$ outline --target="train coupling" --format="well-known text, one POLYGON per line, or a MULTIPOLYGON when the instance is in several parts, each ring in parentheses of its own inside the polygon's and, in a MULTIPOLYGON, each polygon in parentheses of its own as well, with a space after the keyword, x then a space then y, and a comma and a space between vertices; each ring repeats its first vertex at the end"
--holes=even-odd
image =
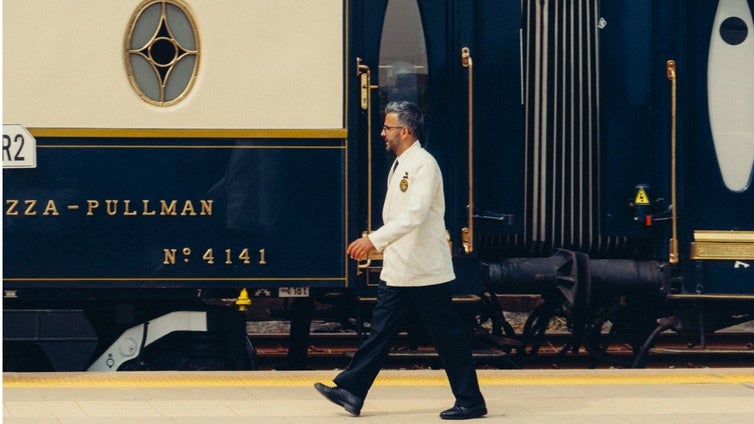
POLYGON ((534 293, 546 296, 559 293, 572 308, 588 308, 605 295, 627 295, 661 297, 666 293, 670 285, 670 272, 667 263, 656 261, 645 261, 614 259, 591 259, 587 254, 565 250, 559 250, 553 255, 546 258, 511 258, 483 265, 482 277, 484 286, 495 293, 512 294, 534 293))

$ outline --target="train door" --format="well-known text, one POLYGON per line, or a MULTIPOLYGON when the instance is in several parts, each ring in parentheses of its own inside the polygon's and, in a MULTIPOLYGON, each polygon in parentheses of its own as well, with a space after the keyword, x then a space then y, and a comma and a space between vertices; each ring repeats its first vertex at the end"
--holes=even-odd
MULTIPOLYGON (((517 158, 513 141, 522 134, 520 35, 520 2, 472 2, 461 0, 442 2, 423 0, 355 1, 352 14, 351 51, 358 82, 349 99, 356 117, 351 120, 351 128, 358 128, 358 190, 364 194, 357 225, 360 231, 369 231, 380 227, 382 202, 386 187, 385 178, 393 158, 386 153, 380 134, 386 105, 389 101, 408 100, 417 103, 425 114, 425 133, 421 139, 422 145, 435 156, 443 172, 446 201, 446 221, 456 262, 459 291, 468 292, 474 290, 473 273, 459 272, 465 258, 473 257, 473 216, 482 210, 512 213, 510 199, 521 199, 521 194, 515 186, 506 192, 473 189, 474 176, 483 168, 486 179, 506 179, 511 168, 504 165, 505 158, 517 158)), ((378 267, 367 273, 367 283, 376 284, 378 267)))
POLYGON ((689 55, 685 58, 687 75, 678 75, 679 98, 684 88, 688 90, 687 101, 679 100, 679 126, 683 125, 683 118, 688 119, 685 134, 679 130, 679 146, 686 182, 683 192, 683 210, 678 211, 680 221, 690 240, 690 258, 696 262, 693 271, 684 279, 686 292, 702 294, 717 293, 754 293, 754 226, 752 222, 754 207, 754 122, 751 118, 754 107, 754 38, 754 0, 721 0, 717 2, 697 1, 688 3, 689 24, 696 30, 689 32, 689 55))

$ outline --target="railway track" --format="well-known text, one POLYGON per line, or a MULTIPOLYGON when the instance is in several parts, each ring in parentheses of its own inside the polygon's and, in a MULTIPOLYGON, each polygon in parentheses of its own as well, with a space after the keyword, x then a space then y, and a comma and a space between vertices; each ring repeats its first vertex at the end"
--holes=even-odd
MULTIPOLYGON (((475 343, 474 354, 478 366, 486 368, 524 368, 528 369, 543 368, 599 368, 619 366, 631 367, 635 356, 632 346, 622 343, 611 344, 606 351, 594 355, 582 346, 575 348, 571 345, 572 337, 569 333, 546 334, 535 355, 520 346, 491 347, 481 343, 475 343)), ((649 351, 643 366, 649 368, 685 367, 729 367, 750 366, 754 365, 754 333, 749 332, 731 331, 705 335, 705 344, 701 346, 699 336, 673 333, 662 333, 649 351)), ((328 369, 345 367, 359 344, 356 332, 326 332, 310 334, 308 354, 305 367, 311 369, 328 369)), ((409 368, 433 368, 441 366, 439 359, 431 345, 415 343, 406 333, 401 333, 396 339, 385 367, 392 369, 409 368)), ((288 368, 288 333, 251 333, 249 337, 256 351, 260 369, 288 368)), ((303 367, 299 362, 294 368, 303 367)))

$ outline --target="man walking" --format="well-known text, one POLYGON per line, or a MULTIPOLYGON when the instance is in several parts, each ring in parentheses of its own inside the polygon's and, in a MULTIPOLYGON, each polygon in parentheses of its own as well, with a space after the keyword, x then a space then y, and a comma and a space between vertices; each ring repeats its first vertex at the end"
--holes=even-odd
POLYGON ((358 349, 348 367, 334 378, 335 388, 317 382, 314 387, 324 396, 355 416, 359 415, 365 398, 390 350, 392 340, 407 309, 415 310, 429 334, 442 360, 455 400, 454 406, 439 415, 444 419, 466 419, 484 416, 487 412, 484 399, 480 391, 472 356, 468 328, 461 324, 452 304, 450 282, 455 279, 450 250, 446 237, 444 218, 445 206, 441 171, 435 159, 422 146, 418 138, 423 131, 423 115, 415 104, 408 102, 393 102, 387 105, 382 135, 387 150, 394 153, 396 157, 388 177, 388 186, 383 208, 383 226, 367 236, 353 241, 347 248, 348 255, 355 260, 364 259, 370 251, 383 251, 383 267, 369 336, 358 349))

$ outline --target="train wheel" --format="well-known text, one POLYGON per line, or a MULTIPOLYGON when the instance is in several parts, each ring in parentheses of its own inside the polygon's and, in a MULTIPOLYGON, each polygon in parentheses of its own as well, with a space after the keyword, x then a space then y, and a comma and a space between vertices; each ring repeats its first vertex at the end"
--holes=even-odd
POLYGON ((597 362, 623 367, 635 367, 635 363, 641 352, 644 343, 657 326, 654 320, 656 312, 650 303, 635 299, 621 297, 613 300, 594 314, 587 322, 584 332, 583 342, 584 346, 590 354, 597 362), (630 355, 625 352, 626 346, 630 347, 631 351, 630 355), (605 331, 606 325, 609 325, 609 330, 605 331))
MULTIPOLYGON (((595 367, 601 363, 605 363, 616 366, 623 367, 630 367, 632 360, 617 357, 609 353, 610 346, 621 342, 621 338, 615 328, 612 324, 607 334, 603 334, 603 327, 608 324, 602 321, 598 323, 591 323, 586 326, 583 336, 583 344, 585 348, 595 361, 591 367, 595 367)), ((636 352, 634 349, 634 356, 636 352)))
POLYGON ((522 333, 521 340, 522 344, 517 353, 516 358, 522 361, 530 361, 536 356, 543 341, 546 332, 549 327, 550 323, 555 317, 564 316, 563 311, 560 304, 556 304, 552 302, 545 301, 531 312, 525 323, 522 333))

